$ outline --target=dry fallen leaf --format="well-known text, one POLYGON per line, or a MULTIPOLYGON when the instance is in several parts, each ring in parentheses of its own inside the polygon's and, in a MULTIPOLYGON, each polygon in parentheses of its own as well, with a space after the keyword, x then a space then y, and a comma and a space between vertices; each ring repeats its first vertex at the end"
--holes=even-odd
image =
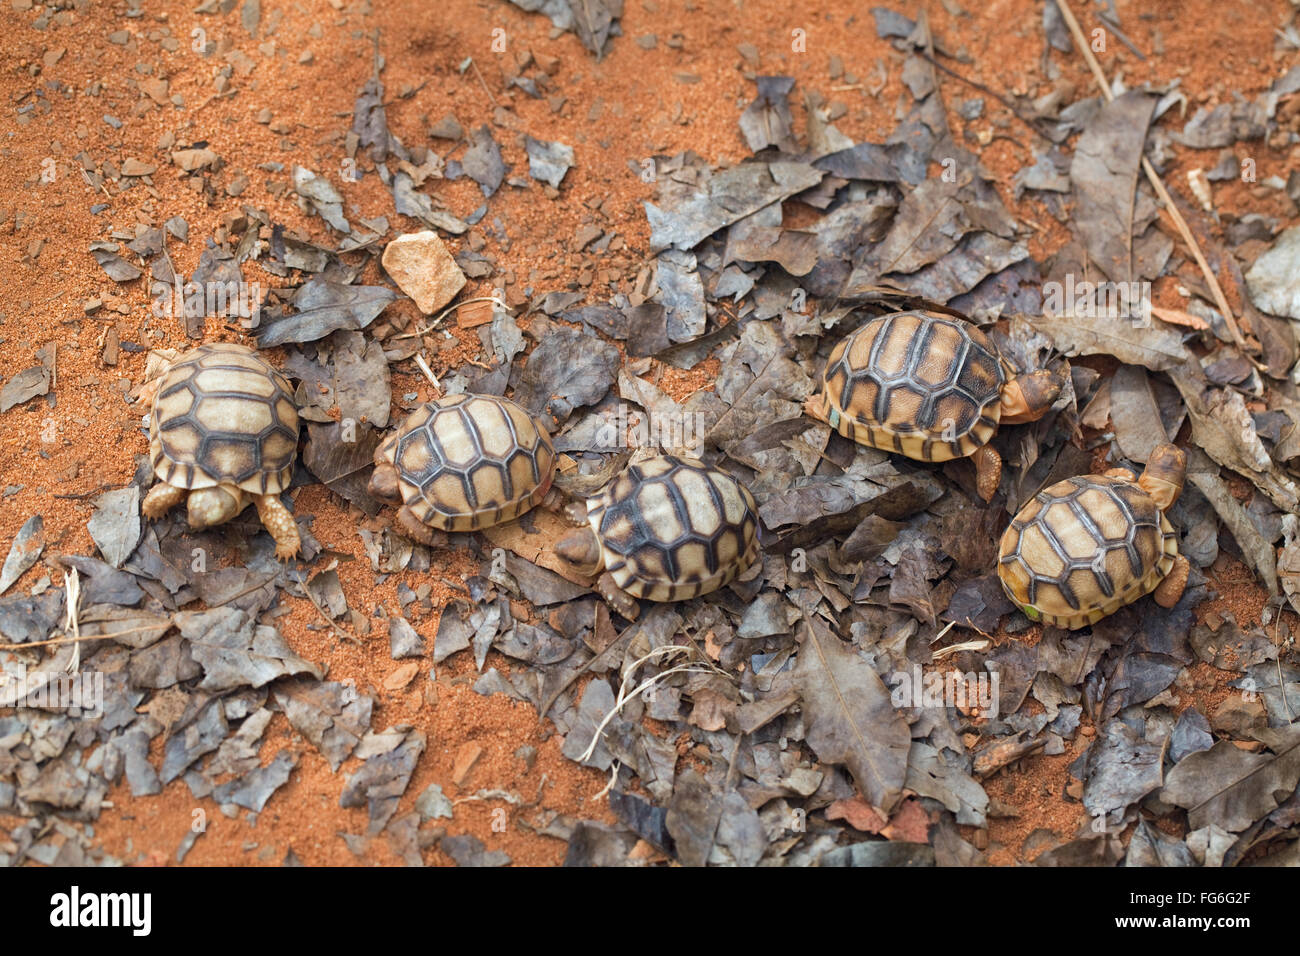
POLYGON ((694 692, 693 707, 688 718, 689 723, 707 732, 723 731, 726 725, 726 711, 735 708, 726 697, 714 690, 706 687, 694 692))
POLYGON ((892 703, 889 690, 868 662, 851 645, 846 645, 818 621, 805 615, 806 627, 794 674, 802 703, 808 743, 822 762, 845 764, 870 804, 887 812, 898 803, 904 781, 911 738, 907 723, 892 703))
POLYGON ((1107 316, 1066 315, 1029 316, 1024 319, 1030 326, 1048 336, 1063 353, 1070 357, 1101 354, 1113 356, 1126 363, 1141 365, 1153 371, 1167 370, 1191 360, 1194 356, 1182 345, 1182 335, 1174 329, 1149 325, 1143 328, 1131 321, 1107 316))
POLYGON ((25 522, 15 537, 0 573, 0 596, 15 582, 38 560, 45 543, 43 518, 39 515, 34 515, 25 522))
POLYGON ((1240 503, 1233 497, 1226 483, 1216 474, 1205 472, 1196 472, 1188 475, 1187 480, 1203 493, 1238 543, 1243 558, 1273 595, 1278 594, 1278 580, 1275 553, 1272 544, 1262 535, 1240 503))

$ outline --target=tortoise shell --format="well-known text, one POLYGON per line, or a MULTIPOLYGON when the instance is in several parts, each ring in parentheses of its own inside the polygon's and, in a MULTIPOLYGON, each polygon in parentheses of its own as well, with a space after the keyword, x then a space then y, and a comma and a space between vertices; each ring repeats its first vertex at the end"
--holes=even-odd
POLYGON ((186 352, 162 375, 154 397, 150 419, 150 457, 155 472, 162 481, 179 488, 198 489, 230 484, 257 495, 278 494, 290 485, 299 432, 299 421, 292 390, 284 376, 250 348, 232 343, 209 343, 186 352))
POLYGON ((599 495, 588 501, 588 520, 599 541, 605 567, 619 587, 632 596, 657 601, 676 601, 703 595, 724 586, 752 565, 758 554, 756 505, 750 492, 729 474, 694 460, 661 455, 630 466, 599 495))
POLYGON ((919 310, 876 317, 846 337, 830 352, 818 401, 821 418, 851 441, 925 461, 941 461, 968 456, 992 439, 1000 420, 1002 387, 1014 373, 982 331, 968 323, 919 310))
POLYGON ((1178 552, 1177 535, 1156 502, 1133 480, 1106 476, 1078 476, 1061 481, 1038 493, 1014 518, 1001 539, 998 571, 1004 590, 1031 620, 1038 620, 1070 630, 1090 624, 1153 591, 1172 568, 1178 552))
POLYGON ((541 502, 551 487, 557 461, 548 432, 524 408, 507 399, 490 395, 463 394, 442 397, 415 410, 377 449, 375 461, 386 461, 396 466, 400 493, 404 503, 421 523, 446 531, 473 531, 517 518, 541 502))

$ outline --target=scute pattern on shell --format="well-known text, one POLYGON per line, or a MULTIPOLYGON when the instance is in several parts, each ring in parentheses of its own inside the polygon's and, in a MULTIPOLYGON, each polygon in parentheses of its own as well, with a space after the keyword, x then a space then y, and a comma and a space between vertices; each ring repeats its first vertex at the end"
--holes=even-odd
POLYGON ((1002 537, 998 573, 1007 595, 1032 618, 1040 617, 1053 626, 1076 628, 1092 623, 1154 590, 1172 568, 1177 552, 1177 535, 1154 500, 1132 480, 1105 476, 1079 476, 1060 481, 1041 492, 1016 515, 1002 537))
POLYGON ((914 310, 874 318, 838 343, 829 356, 820 397, 823 417, 849 440, 927 461, 941 461, 967 456, 990 440, 997 428, 1001 413, 1000 394, 1011 370, 979 328, 954 319, 914 310))
POLYGON ((150 453, 153 467, 160 480, 180 488, 197 489, 229 483, 257 495, 281 493, 290 483, 299 434, 299 420, 289 381, 252 349, 233 343, 207 343, 185 353, 163 374, 155 394, 150 423, 150 453))
POLYGON ((380 456, 396 465, 402 500, 422 523, 446 531, 472 531, 514 519, 542 501, 550 487, 557 459, 549 435, 522 407, 507 399, 488 395, 454 395, 438 399, 414 411, 379 450, 380 456))
POLYGON ((695 460, 661 456, 631 465, 597 497, 588 501, 588 520, 601 545, 605 567, 619 587, 633 596, 658 601, 674 601, 692 598, 721 588, 747 569, 758 555, 756 504, 750 492, 731 475, 695 460))

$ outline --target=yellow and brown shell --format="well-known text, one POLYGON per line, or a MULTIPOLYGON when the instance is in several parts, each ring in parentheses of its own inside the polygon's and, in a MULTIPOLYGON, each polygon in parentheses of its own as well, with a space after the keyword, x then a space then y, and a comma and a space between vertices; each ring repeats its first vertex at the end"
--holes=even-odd
POLYGON ((919 310, 876 317, 847 336, 830 352, 820 393, 814 398, 818 415, 849 440, 923 461, 941 461, 968 456, 992 439, 1000 422, 1002 388, 1014 372, 979 328, 959 320, 919 310))
POLYGON ((180 488, 197 489, 230 483, 256 495, 279 494, 290 485, 299 432, 299 420, 291 389, 285 377, 253 350, 234 343, 209 343, 186 352, 162 375, 154 398, 150 420, 150 453, 153 469, 161 481, 180 488))
POLYGON ((1173 567, 1178 552, 1177 535, 1156 502, 1133 480, 1106 476, 1078 476, 1056 483, 1035 496, 1014 518, 1001 539, 998 573, 1005 592, 1031 618, 1059 627, 1072 630, 1093 623, 1154 590, 1173 567))
POLYGON ((465 395, 444 396, 415 410, 376 450, 376 460, 392 463, 398 471, 398 487, 404 503, 422 523, 445 531, 473 531, 514 519, 540 503, 551 487, 557 459, 549 436, 541 424, 517 403, 494 395, 465 395))
POLYGON ((721 588, 751 566, 758 555, 758 525, 754 498, 742 484, 727 473, 694 460, 661 455, 630 466, 599 495, 588 501, 588 520, 599 541, 605 567, 619 587, 632 596, 661 602, 689 599, 721 588))

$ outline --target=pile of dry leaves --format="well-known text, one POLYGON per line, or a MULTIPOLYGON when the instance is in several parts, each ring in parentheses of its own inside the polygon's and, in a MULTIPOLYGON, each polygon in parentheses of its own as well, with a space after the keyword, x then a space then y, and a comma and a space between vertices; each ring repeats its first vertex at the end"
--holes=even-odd
MULTIPOLYGON (((527 700, 563 734, 566 757, 606 774, 615 826, 538 813, 527 825, 569 841, 570 864, 635 863, 638 840, 680 864, 973 865, 986 861, 988 819, 1016 812, 987 793, 985 780, 1029 753, 1077 753, 1064 799, 1082 802, 1088 824, 1036 856, 1038 864, 1225 865, 1263 857, 1294 862, 1300 849, 1300 664, 1280 607, 1300 589, 1298 530, 1300 231, 1256 215, 1234 220, 1175 199, 1218 283, 1208 282, 1164 216, 1141 163, 1165 170, 1173 144, 1206 152, 1207 181, 1242 175, 1234 143, 1299 134, 1300 67, 1281 75, 1267 94, 1174 119, 1187 100, 1177 84, 1003 103, 1037 156, 1014 180, 1060 218, 1073 240, 1047 262, 1032 259, 1027 234, 939 97, 943 42, 921 23, 877 7, 875 26, 903 54, 909 99, 885 142, 851 142, 813 91, 792 103, 793 78, 759 75, 739 125, 752 156, 722 169, 691 153, 654 158, 655 199, 646 205, 653 255, 635 292, 592 304, 583 291, 532 290, 523 309, 492 303, 477 327, 481 353, 441 379, 442 390, 508 394, 546 421, 565 460, 559 484, 575 498, 596 491, 628 461, 630 434, 680 445, 644 423, 682 423, 702 454, 751 488, 764 526, 762 573, 693 602, 644 606, 632 623, 551 568, 545 516, 447 543, 482 560, 466 599, 443 607, 432 647, 402 615, 383 620, 393 660, 473 655, 479 692, 527 700), (927 465, 851 444, 801 413, 833 343, 871 316, 913 306, 949 308, 980 324, 1019 369, 1062 368, 1068 383, 1049 415, 994 439, 1008 467, 990 507, 977 500, 970 462, 927 465), (1025 500, 1053 481, 1119 464, 1139 469, 1154 446, 1173 439, 1189 451, 1188 487, 1169 515, 1194 570, 1182 602, 1166 613, 1145 599, 1078 633, 1033 627, 1005 599, 994 572, 998 534, 1025 500), (1223 551, 1240 557, 1277 598, 1265 629, 1193 614, 1212 591, 1205 573, 1223 551), (1238 693, 1207 714, 1179 697, 1198 661, 1230 673, 1238 693), (712 386, 678 402, 654 381, 662 368, 711 369, 712 386), (1172 274, 1186 287, 1183 309, 1152 307, 1143 289, 1172 274), (920 693, 952 673, 992 696, 920 693)), ((138 797, 178 778, 228 811, 262 811, 296 767, 291 751, 260 759, 262 734, 277 711, 337 769, 349 756, 361 759, 341 798, 414 864, 450 805, 433 786, 404 814, 398 806, 428 741, 418 726, 372 727, 373 699, 294 653, 275 627, 285 599, 312 602, 331 623, 372 633, 377 622, 349 604, 301 509, 303 561, 282 568, 254 516, 196 535, 177 516, 145 526, 138 504, 152 478, 143 459, 133 485, 101 495, 89 527, 100 555, 62 558, 77 582, 76 637, 109 639, 17 647, 71 635, 68 587, 48 580, 0 599, 3 668, 103 675, 102 716, 29 706, 0 714, 0 810, 25 816, 0 858, 65 864, 99 858, 81 825, 97 819, 108 786, 124 777, 138 797), (234 543, 240 560, 215 569, 200 559, 234 543), (162 763, 149 760, 150 742, 163 736, 162 763)), ((375 444, 417 396, 391 393, 390 367, 440 343, 440 328, 412 328, 385 310, 398 296, 374 260, 409 220, 454 237, 485 218, 501 185, 556 189, 578 157, 569 145, 527 138, 528 178, 506 167, 491 128, 445 128, 455 159, 408 149, 388 130, 380 59, 352 115, 349 155, 391 192, 392 208, 359 215, 320 170, 282 169, 286 187, 338 237, 332 246, 309 241, 249 205, 234 209, 193 277, 177 277, 166 244, 189 231, 183 219, 127 230, 89 250, 114 282, 242 282, 251 261, 286 283, 267 294, 254 336, 294 380, 307 434, 295 485, 320 482, 368 516, 381 510, 365 489, 375 444), (440 208, 436 182, 469 176, 485 199, 469 221, 440 208)), ((575 31, 595 54, 614 41, 621 5, 515 2, 575 31)), ((440 570, 440 554, 387 531, 361 531, 374 573, 440 570)), ((215 144, 175 144, 171 159, 213 203, 234 195, 215 144)), ((3 567, 1 594, 39 557, 44 535, 39 517, 25 527, 3 567)), ((48 392, 53 359, 5 382, 0 410, 48 392)), ((440 845, 463 865, 509 862, 474 837, 444 837, 440 845)), ((466 245, 455 262, 470 277, 496 276, 505 266, 466 245)), ((1070 37, 1049 2, 1044 41, 1069 50, 1070 37)), ((996 105, 973 96, 956 113, 969 122, 996 105)), ((515 77, 528 95, 544 95, 546 72, 515 77)), ((190 335, 211 337, 217 321, 197 316, 190 335)), ((1300 199, 1296 180, 1272 184, 1300 199)))

